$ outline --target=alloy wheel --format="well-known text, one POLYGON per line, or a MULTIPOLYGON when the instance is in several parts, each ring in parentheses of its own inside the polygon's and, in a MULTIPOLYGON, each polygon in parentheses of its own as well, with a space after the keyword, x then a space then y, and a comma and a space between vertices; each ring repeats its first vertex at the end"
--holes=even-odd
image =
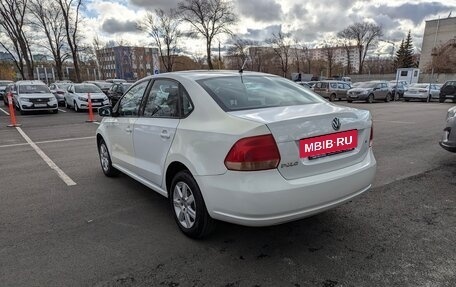
POLYGON ((179 222, 181 226, 188 229, 192 227, 195 223, 196 217, 196 204, 194 196, 192 191, 188 185, 184 181, 179 181, 175 186, 173 193, 173 204, 175 213, 179 222))

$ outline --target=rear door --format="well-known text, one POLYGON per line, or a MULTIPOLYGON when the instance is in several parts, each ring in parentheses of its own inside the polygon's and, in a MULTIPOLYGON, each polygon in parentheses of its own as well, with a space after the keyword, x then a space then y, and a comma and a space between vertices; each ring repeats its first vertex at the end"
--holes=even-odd
POLYGON ((182 97, 189 97, 182 86, 176 81, 169 79, 156 79, 153 83, 149 93, 146 98, 142 115, 136 122, 134 126, 133 139, 136 161, 138 168, 138 175, 158 186, 162 186, 163 182, 164 166, 167 155, 173 141, 180 118, 184 116, 182 108, 182 97))

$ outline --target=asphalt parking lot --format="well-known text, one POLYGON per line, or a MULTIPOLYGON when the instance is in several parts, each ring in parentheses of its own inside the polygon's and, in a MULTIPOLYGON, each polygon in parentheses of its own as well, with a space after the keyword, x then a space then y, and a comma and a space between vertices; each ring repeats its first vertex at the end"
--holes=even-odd
POLYGON ((9 120, 2 103, 0 113, 0 286, 280 286, 456 286, 456 156, 440 148, 438 144, 449 103, 394 102, 369 104, 359 103, 351 106, 372 110, 374 118, 374 151, 378 164, 377 178, 371 190, 355 200, 330 211, 299 221, 267 228, 250 228, 222 223, 210 238, 200 241, 191 240, 180 233, 164 198, 126 176, 107 179, 100 170, 94 135, 98 124, 85 122, 88 115, 63 109, 57 114, 35 114, 17 117, 22 128, 6 128, 9 120))

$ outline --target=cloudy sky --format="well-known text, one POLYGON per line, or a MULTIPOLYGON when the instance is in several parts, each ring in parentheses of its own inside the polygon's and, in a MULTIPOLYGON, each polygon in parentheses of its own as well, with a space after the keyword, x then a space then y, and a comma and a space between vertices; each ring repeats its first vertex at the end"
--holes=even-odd
MULTIPOLYGON (((435 19, 439 17, 447 17, 451 11, 452 16, 456 16, 456 0, 416 0, 412 1, 398 0, 310 0, 303 1, 281 0, 233 0, 236 12, 239 16, 240 21, 232 30, 241 37, 259 41, 263 41, 279 30, 290 34, 295 38, 312 47, 318 46, 323 40, 332 38, 345 27, 355 22, 364 21, 371 21, 383 26, 385 35, 382 39, 398 42, 411 30, 415 46, 420 49, 425 24, 425 20, 435 19)), ((136 29, 136 21, 142 19, 147 11, 152 11, 158 8, 166 10, 171 8, 175 8, 180 0, 88 0, 83 12, 87 22, 84 26, 87 34, 86 39, 92 39, 96 34, 105 42, 111 40, 118 41, 123 40, 135 45, 151 45, 151 39, 145 34, 136 29)), ((204 55, 204 41, 189 40, 182 44, 182 48, 186 48, 192 53, 204 55)), ((377 51, 386 56, 391 52, 392 45, 381 41, 377 51)), ((223 37, 219 37, 222 44, 227 40, 223 37)))

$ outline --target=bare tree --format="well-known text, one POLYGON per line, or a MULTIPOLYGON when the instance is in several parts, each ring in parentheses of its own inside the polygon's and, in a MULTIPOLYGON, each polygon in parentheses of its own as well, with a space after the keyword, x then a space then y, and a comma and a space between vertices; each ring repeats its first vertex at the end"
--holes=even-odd
POLYGON ((282 77, 287 77, 289 66, 290 51, 291 43, 289 39, 286 37, 289 36, 281 31, 277 33, 273 33, 272 37, 265 42, 269 43, 272 47, 275 55, 279 60, 280 62, 280 66, 282 73, 282 77))
POLYGON ((241 68, 248 57, 248 54, 246 50, 247 50, 249 46, 253 45, 252 41, 235 36, 233 36, 232 39, 232 44, 233 45, 228 48, 227 55, 236 58, 236 68, 239 69, 241 68))
POLYGON ((46 38, 45 43, 40 45, 49 51, 50 51, 55 62, 57 73, 58 80, 63 80, 63 62, 70 57, 69 53, 65 49, 65 20, 58 4, 51 0, 44 1, 42 0, 30 0, 29 11, 34 16, 31 21, 35 28, 44 34, 46 38))
POLYGON ((301 66, 300 64, 302 56, 302 48, 301 50, 302 45, 299 41, 298 39, 294 39, 294 44, 293 51, 294 61, 296 64, 297 73, 301 73, 301 66))
POLYGON ((182 31, 179 29, 180 21, 175 10, 171 8, 168 13, 156 8, 155 13, 147 13, 144 20, 139 23, 138 28, 147 33, 152 37, 159 51, 162 64, 166 71, 169 72, 173 71, 173 67, 175 59, 178 42, 182 35, 182 31))
POLYGON ((180 16, 183 21, 189 23, 196 33, 204 37, 206 41, 207 61, 209 69, 213 69, 213 66, 211 56, 211 48, 212 42, 215 36, 226 33, 231 34, 229 27, 237 22, 237 17, 234 11, 232 2, 227 0, 185 0, 177 5, 180 12, 180 16))
POLYGON ((338 33, 338 37, 349 40, 354 40, 358 49, 359 59, 359 74, 363 73, 363 67, 366 56, 370 46, 380 37, 384 35, 383 34, 382 27, 372 23, 365 22, 361 23, 354 23, 338 33))
POLYGON ((98 36, 95 36, 92 41, 92 46, 94 51, 96 62, 98 74, 102 79, 105 79, 106 78, 104 70, 100 66, 101 61, 101 57, 100 50, 104 48, 105 46, 102 42, 98 36))
POLYGON ((57 0, 61 10, 64 19, 67 42, 71 52, 77 82, 81 82, 81 74, 79 66, 78 47, 78 38, 79 26, 81 19, 79 12, 82 4, 82 0, 57 0))
POLYGON ((34 64, 30 46, 31 45, 30 41, 31 37, 26 35, 27 27, 27 10, 28 0, 0 0, 0 26, 1 28, 0 33, 8 40, 4 41, 1 41, 0 44, 6 51, 9 54, 13 57, 14 62, 20 73, 23 79, 34 79, 34 64), (24 62, 27 72, 27 76, 25 75, 24 62))
POLYGON ((324 53, 325 59, 327 63, 327 69, 328 67, 327 73, 327 77, 332 77, 333 67, 335 63, 335 52, 334 54, 335 48, 326 42, 322 48, 324 53))

